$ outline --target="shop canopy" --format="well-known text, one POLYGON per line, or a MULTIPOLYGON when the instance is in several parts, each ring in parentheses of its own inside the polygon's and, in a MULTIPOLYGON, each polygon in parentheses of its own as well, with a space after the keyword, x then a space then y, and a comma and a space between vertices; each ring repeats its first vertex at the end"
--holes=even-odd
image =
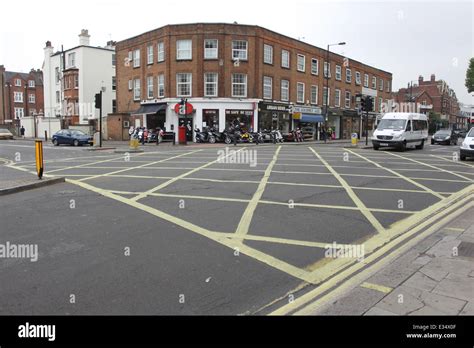
POLYGON ((149 104, 141 105, 139 109, 135 112, 132 114, 155 114, 160 111, 166 109, 167 105, 166 103, 161 103, 159 104, 149 104))
POLYGON ((314 123, 323 123, 324 121, 324 117, 321 115, 313 114, 309 114, 301 113, 301 114, 294 117, 292 118, 300 120, 301 122, 314 123))

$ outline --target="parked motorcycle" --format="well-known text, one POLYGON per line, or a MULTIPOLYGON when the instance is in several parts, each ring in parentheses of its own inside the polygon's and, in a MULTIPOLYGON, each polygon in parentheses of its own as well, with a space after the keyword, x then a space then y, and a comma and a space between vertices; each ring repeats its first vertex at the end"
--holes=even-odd
POLYGON ((204 128, 202 132, 201 132, 199 128, 196 127, 195 130, 196 138, 196 142, 199 143, 204 143, 208 142, 211 143, 215 143, 216 141, 216 137, 206 128, 204 128))

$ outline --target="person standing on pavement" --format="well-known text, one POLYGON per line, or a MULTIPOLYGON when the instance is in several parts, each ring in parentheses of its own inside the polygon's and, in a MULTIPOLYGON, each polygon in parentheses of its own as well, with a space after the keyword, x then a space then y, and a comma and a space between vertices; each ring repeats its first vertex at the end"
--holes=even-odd
POLYGON ((134 135, 134 132, 135 130, 133 126, 130 126, 128 133, 129 133, 129 137, 131 140, 133 133, 134 135))
POLYGON ((22 138, 25 138, 25 129, 23 125, 22 126, 20 130, 20 134, 22 138))

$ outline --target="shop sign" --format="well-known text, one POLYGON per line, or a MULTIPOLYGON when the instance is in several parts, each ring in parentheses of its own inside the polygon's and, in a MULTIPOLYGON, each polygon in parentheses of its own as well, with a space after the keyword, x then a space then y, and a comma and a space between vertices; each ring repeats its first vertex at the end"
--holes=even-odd
POLYGON ((322 111, 320 107, 302 106, 294 106, 293 111, 295 113, 314 114, 322 115, 322 111))
POLYGON ((225 115, 228 116, 253 116, 253 110, 234 110, 228 109, 226 110, 225 111, 225 115))

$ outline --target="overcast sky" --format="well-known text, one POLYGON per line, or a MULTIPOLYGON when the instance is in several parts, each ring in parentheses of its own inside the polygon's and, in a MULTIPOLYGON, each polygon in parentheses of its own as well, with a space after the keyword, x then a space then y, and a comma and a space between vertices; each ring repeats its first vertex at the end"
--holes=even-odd
POLYGON ((2 17, 0 21, 0 64, 13 71, 28 71, 32 68, 41 68, 43 61, 43 48, 47 40, 51 40, 56 50, 63 44, 66 49, 78 44, 78 34, 82 28, 89 29, 92 45, 104 46, 109 39, 119 41, 168 24, 202 22, 237 22, 243 24, 255 24, 323 48, 329 43, 345 41, 348 45, 331 48, 336 52, 393 73, 393 89, 406 86, 409 81, 416 80, 421 73, 427 80, 432 73, 444 80, 454 89, 460 102, 474 105, 474 97, 468 94, 464 85, 465 75, 469 59, 474 56, 474 10, 473 1, 353 1, 279 0, 171 0, 87 0, 75 1, 53 0, 7 0, 2 2, 2 17))

